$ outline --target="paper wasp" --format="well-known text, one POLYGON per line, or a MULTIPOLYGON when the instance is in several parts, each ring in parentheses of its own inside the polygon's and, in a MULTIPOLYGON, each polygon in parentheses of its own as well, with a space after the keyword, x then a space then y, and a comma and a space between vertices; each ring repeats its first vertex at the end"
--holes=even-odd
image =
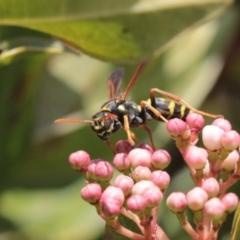
POLYGON ((145 101, 141 101, 139 106, 136 102, 125 100, 128 94, 136 82, 140 74, 147 63, 148 62, 142 62, 137 68, 129 82, 125 90, 122 94, 118 95, 118 93, 122 80, 125 71, 121 68, 114 71, 109 78, 107 82, 109 95, 109 100, 102 105, 99 112, 92 116, 92 120, 64 119, 59 119, 55 121, 55 123, 70 122, 77 122, 90 123, 91 128, 95 131, 98 137, 105 141, 114 153, 114 149, 108 140, 111 134, 122 128, 126 131, 129 143, 130 142, 133 146, 135 137, 134 133, 129 129, 141 127, 148 132, 152 146, 154 147, 151 131, 147 125, 147 121, 154 119, 166 122, 170 119, 174 118, 178 118, 185 120, 186 116, 191 112, 195 112, 210 117, 215 118, 222 117, 219 115, 215 115, 197 110, 192 107, 179 97, 175 95, 156 88, 150 89, 150 99, 145 101), (154 97, 155 92, 161 94, 168 98, 168 99, 154 97))

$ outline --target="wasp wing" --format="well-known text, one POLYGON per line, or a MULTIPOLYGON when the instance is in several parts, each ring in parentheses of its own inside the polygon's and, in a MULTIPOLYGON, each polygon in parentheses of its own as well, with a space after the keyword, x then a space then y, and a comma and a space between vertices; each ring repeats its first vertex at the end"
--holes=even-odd
POLYGON ((110 76, 107 82, 108 87, 109 99, 112 99, 116 97, 118 93, 120 87, 124 74, 124 70, 123 68, 119 68, 115 70, 110 76))

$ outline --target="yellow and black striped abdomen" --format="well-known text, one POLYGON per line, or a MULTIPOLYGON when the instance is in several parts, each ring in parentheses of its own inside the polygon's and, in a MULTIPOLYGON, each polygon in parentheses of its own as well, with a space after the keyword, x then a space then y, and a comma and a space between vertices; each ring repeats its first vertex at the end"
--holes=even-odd
MULTIPOLYGON (((152 104, 150 99, 147 100, 151 106, 158 110, 164 118, 168 119, 178 118, 184 120, 185 120, 187 115, 191 112, 191 110, 185 106, 172 100, 161 98, 155 98, 155 104, 152 104)), ((156 116, 147 108, 147 111, 152 117, 153 118, 157 120, 162 121, 162 119, 156 116)))

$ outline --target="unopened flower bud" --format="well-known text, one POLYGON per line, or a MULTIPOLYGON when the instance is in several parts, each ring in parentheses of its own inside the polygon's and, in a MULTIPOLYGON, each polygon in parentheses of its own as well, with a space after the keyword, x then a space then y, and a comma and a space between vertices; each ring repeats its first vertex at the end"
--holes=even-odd
POLYGON ((210 125, 209 125, 204 127, 202 133, 202 137, 203 143, 206 148, 211 151, 216 151, 220 149, 221 149, 221 139, 223 135, 224 131, 220 128, 218 126, 210 125))
POLYGON ((120 176, 117 176, 113 184, 114 186, 119 188, 123 191, 124 195, 124 196, 128 196, 129 195, 134 184, 133 179, 128 176, 122 175, 118 175, 120 176))
POLYGON ((107 198, 105 201, 101 201, 101 207, 102 213, 106 216, 104 217, 112 218, 116 217, 120 214, 122 206, 119 202, 112 199, 107 200, 107 198))
POLYGON ((238 133, 236 131, 232 130, 233 131, 224 132, 224 133, 221 140, 222 144, 222 146, 225 150, 229 151, 233 151, 234 150, 239 146, 240 142, 240 137, 238 133))
POLYGON ((184 157, 188 165, 193 168, 197 170, 201 170, 205 167, 208 160, 208 154, 206 150, 205 149, 194 146, 190 146, 186 151, 184 157))
POLYGON ((154 186, 148 188, 144 191, 142 196, 145 198, 147 202, 147 206, 150 208, 152 208, 158 206, 163 197, 162 193, 158 187, 154 185, 154 186))
POLYGON ((233 193, 228 193, 224 195, 221 200, 225 207, 225 209, 226 213, 230 213, 236 210, 236 209, 238 205, 238 200, 239 202, 237 195, 233 193))
POLYGON ((92 204, 96 204, 98 203, 100 199, 102 194, 102 190, 100 185, 96 183, 89 183, 84 187, 82 188, 81 193, 81 197, 86 201, 92 204))
POLYGON ((170 182, 170 178, 169 174, 165 171, 159 170, 155 170, 157 171, 153 171, 150 176, 150 180, 163 192, 165 191, 168 186, 170 182))
POLYGON ((88 153, 84 151, 79 151, 72 153, 69 157, 69 162, 73 169, 77 171, 86 171, 90 162, 90 157, 88 153))
POLYGON ((126 202, 126 208, 134 213, 138 214, 144 212, 147 206, 147 202, 145 198, 141 195, 134 195, 130 197, 129 197, 126 202))
POLYGON ((190 128, 192 133, 193 130, 196 134, 197 133, 202 130, 202 129, 204 126, 205 120, 202 115, 201 115, 197 113, 192 113, 188 114, 186 118, 186 122, 190 128))
POLYGON ((103 213, 105 216, 110 218, 117 217, 120 213, 124 200, 124 195, 121 189, 113 186, 108 186, 102 194, 100 201, 101 205, 101 209, 103 213))
POLYGON ((187 123, 180 119, 175 118, 170 120, 166 123, 166 126, 169 133, 172 137, 174 139, 186 139, 190 138, 191 134, 191 132, 187 124, 187 123))
POLYGON ((187 202, 186 195, 184 193, 180 192, 174 192, 170 194, 167 199, 166 202, 167 207, 173 212, 176 213, 180 213, 184 212, 187 207, 187 202))
POLYGON ((148 180, 142 180, 136 183, 135 184, 132 189, 132 195, 138 194, 139 195, 143 195, 145 190, 152 187, 153 186, 155 186, 154 183, 148 180))
POLYGON ((95 181, 101 182, 105 182, 111 180, 111 179, 113 175, 113 168, 110 163, 101 159, 95 159, 97 160, 92 160, 88 167, 88 169, 89 177, 95 181))
POLYGON ((166 168, 170 163, 171 161, 171 157, 167 151, 163 150, 157 150, 153 152, 151 160, 151 165, 155 168, 153 169, 158 169, 162 170, 166 168))
POLYGON ((232 127, 229 121, 225 119, 221 118, 217 118, 219 119, 215 119, 212 124, 213 126, 217 126, 223 130, 225 132, 229 131, 233 128, 232 127))
POLYGON ((111 201, 115 201, 117 202, 122 206, 123 203, 125 198, 123 192, 120 188, 113 186, 108 186, 104 191, 102 194, 100 201, 101 203, 104 202, 111 201))
POLYGON ((237 163, 239 160, 239 154, 237 150, 235 150, 231 152, 226 159, 225 158, 223 162, 222 163, 222 167, 221 165, 222 170, 224 170, 226 172, 230 173, 234 172, 236 167, 237 167, 237 163))
POLYGON ((151 172, 149 168, 141 166, 136 167, 133 171, 132 176, 135 181, 138 182, 142 180, 148 180, 150 178, 151 172))
POLYGON ((154 150, 153 149, 151 145, 144 143, 140 143, 138 147, 138 148, 145 149, 152 153, 153 153, 154 150))
POLYGON ((129 170, 130 166, 130 159, 128 158, 126 153, 119 153, 115 155, 113 160, 113 164, 118 171, 120 172, 124 172, 129 170))
POLYGON ((208 195, 207 194, 203 189, 199 187, 196 187, 194 188, 188 192, 186 196, 188 205, 190 209, 194 211, 198 211, 202 209, 203 208, 205 203, 208 199, 208 195))
POLYGON ((207 193, 208 197, 209 198, 216 197, 219 192, 220 187, 218 182, 215 178, 211 177, 212 178, 209 178, 203 181, 202 185, 202 189, 207 193))
POLYGON ((219 198, 213 197, 215 198, 212 198, 205 203, 204 210, 207 215, 214 220, 220 220, 224 215, 225 211, 225 207, 224 205, 219 198))
POLYGON ((115 146, 115 149, 117 153, 124 153, 128 154, 134 147, 130 144, 128 140, 121 140, 117 142, 115 146))
POLYGON ((128 155, 128 161, 130 161, 131 165, 131 166, 134 170, 136 167, 141 166, 150 167, 151 163, 151 154, 148 150, 144 149, 136 148, 132 150, 131 150, 128 155))

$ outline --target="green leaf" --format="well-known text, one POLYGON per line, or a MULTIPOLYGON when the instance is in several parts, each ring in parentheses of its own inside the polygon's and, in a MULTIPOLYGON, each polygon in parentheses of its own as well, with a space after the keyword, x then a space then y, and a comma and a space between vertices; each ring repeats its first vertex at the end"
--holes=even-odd
POLYGON ((24 28, 16 27, 0 27, 0 41, 1 39, 0 45, 2 52, 0 55, 0 65, 6 65, 12 63, 13 61, 17 61, 27 56, 29 57, 38 53, 57 54, 61 53, 67 50, 59 40, 53 39, 49 37, 50 36, 45 34, 24 28))
POLYGON ((228 7, 232 0, 174 0, 170 1, 160 0, 155 1, 143 0, 125 0, 119 1, 105 0, 99 1, 91 0, 87 1, 75 0, 53 0, 50 2, 46 0, 38 1, 24 0, 20 1, 14 0, 0 0, 0 24, 12 25, 25 27, 44 32, 53 35, 74 46, 81 51, 90 55, 104 60, 123 63, 140 61, 154 54, 159 54, 166 46, 168 42, 185 30, 217 17, 228 7))
POLYGON ((0 135, 5 137, 0 137, 0 145, 1 159, 4 159, 0 163, 0 173, 2 177, 0 184, 0 189, 2 189, 8 181, 8 175, 12 167, 17 165, 25 155, 27 150, 31 135, 31 131, 33 127, 33 121, 36 103, 36 93, 39 86, 39 78, 35 76, 39 73, 46 58, 46 55, 41 54, 39 55, 35 55, 32 59, 22 55, 21 61, 15 61, 12 65, 0 66, 1 75, 0 88, 0 108, 1 112, 0 121, 0 135))

